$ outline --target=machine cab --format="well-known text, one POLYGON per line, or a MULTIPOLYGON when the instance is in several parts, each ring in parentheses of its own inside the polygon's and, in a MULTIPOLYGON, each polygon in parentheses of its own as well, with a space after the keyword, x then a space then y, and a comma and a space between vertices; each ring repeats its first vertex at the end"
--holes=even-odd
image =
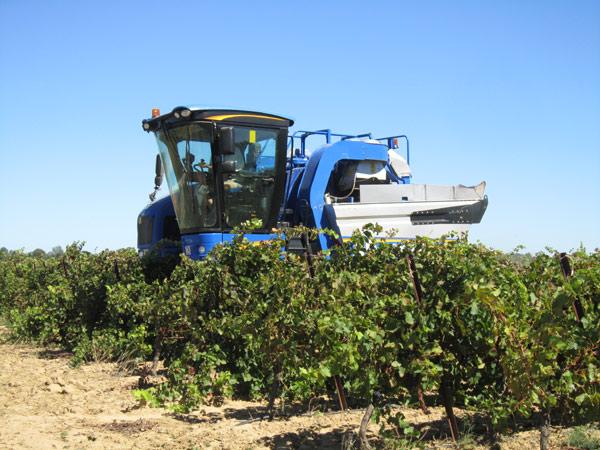
POLYGON ((292 120, 270 114, 248 111, 179 107, 162 116, 155 110, 152 118, 143 121, 143 129, 155 134, 162 163, 181 236, 184 253, 196 259, 202 258, 214 244, 228 239, 232 229, 251 219, 257 219, 261 225, 255 234, 268 234, 276 225, 284 195, 286 174, 286 148, 288 128, 293 124, 292 120))

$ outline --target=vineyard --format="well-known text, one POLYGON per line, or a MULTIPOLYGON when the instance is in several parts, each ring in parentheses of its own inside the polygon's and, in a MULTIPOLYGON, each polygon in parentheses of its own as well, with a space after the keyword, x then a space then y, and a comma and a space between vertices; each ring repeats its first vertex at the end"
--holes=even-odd
POLYGON ((374 238, 378 229, 370 225, 328 255, 307 256, 283 252, 285 237, 257 244, 248 242, 241 232, 233 243, 215 248, 207 260, 198 262, 178 257, 159 257, 160 249, 141 258, 132 249, 88 253, 79 242, 68 247, 63 255, 44 258, 13 252, 0 255, 0 313, 15 339, 58 345, 74 353, 75 365, 101 358, 152 361, 154 373, 162 367, 163 383, 150 383, 133 392, 140 404, 168 407, 181 415, 206 405, 219 406, 226 398, 265 399, 270 420, 283 413, 278 404, 310 404, 321 398, 335 399, 340 408, 362 408, 365 414, 359 422, 359 447, 375 446, 367 438, 366 429, 370 421, 378 423, 379 444, 395 448, 427 448, 430 437, 422 427, 403 415, 400 406, 422 408, 443 407, 453 440, 459 441, 464 431, 455 416, 455 408, 477 412, 486 426, 486 438, 491 444, 520 424, 533 424, 540 429, 540 448, 547 449, 551 425, 584 424, 597 427, 600 409, 600 252, 581 249, 567 255, 549 251, 524 262, 481 245, 454 240, 436 242, 422 237, 399 247, 374 238))

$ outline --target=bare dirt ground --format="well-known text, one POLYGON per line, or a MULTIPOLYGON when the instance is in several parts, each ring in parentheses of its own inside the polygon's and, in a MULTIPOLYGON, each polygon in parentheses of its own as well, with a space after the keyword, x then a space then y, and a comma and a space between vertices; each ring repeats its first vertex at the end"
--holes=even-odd
MULTIPOLYGON (((0 449, 221 449, 348 449, 356 438, 363 411, 357 410, 331 414, 316 413, 301 415, 299 410, 295 415, 270 421, 259 419, 265 415, 265 403, 226 400, 221 407, 204 406, 203 411, 187 415, 176 415, 166 409, 140 407, 130 391, 137 388, 140 377, 124 373, 116 363, 95 362, 75 369, 70 366, 71 355, 57 350, 3 342, 0 346, 0 449)), ((495 448, 477 438, 464 440, 458 448, 516 450, 539 449, 539 434, 535 431, 527 431, 504 437, 495 448)), ((442 430, 446 427, 442 408, 433 408, 429 416, 418 410, 403 410, 410 422, 427 423, 442 430)), ((433 449, 457 448, 449 439, 428 441, 427 447, 433 449)), ((374 447, 381 448, 384 444, 377 439, 377 425, 373 423, 369 427, 369 437, 374 447)), ((553 448, 563 448, 564 433, 554 431, 553 448)))

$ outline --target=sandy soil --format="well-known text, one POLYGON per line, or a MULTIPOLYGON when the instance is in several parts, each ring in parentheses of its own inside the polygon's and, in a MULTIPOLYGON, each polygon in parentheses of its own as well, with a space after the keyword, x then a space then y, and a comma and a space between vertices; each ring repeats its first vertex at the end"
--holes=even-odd
MULTIPOLYGON (((328 414, 318 413, 300 415, 301 410, 297 410, 296 415, 271 421, 259 419, 265 415, 265 403, 226 400, 221 407, 204 407, 203 411, 187 415, 175 415, 166 409, 140 408, 130 391, 138 387, 140 377, 124 373, 116 363, 97 362, 74 369, 70 366, 71 355, 58 350, 39 348, 33 346, 2 343, 0 347, 0 449, 205 449, 329 449, 352 448, 363 412, 359 410, 328 414)), ((497 447, 474 440, 465 440, 460 448, 482 449, 523 450, 539 448, 538 432, 527 431, 504 438, 497 447)), ((446 435, 447 431, 442 408, 434 408, 429 416, 418 410, 404 410, 408 420, 427 424, 446 435)), ((374 446, 379 448, 383 445, 377 438, 377 425, 373 423, 369 427, 369 436, 374 446)), ((427 441, 428 448, 453 448, 450 440, 427 441)), ((555 433, 553 440, 554 448, 559 448, 563 438, 562 433, 555 433)))

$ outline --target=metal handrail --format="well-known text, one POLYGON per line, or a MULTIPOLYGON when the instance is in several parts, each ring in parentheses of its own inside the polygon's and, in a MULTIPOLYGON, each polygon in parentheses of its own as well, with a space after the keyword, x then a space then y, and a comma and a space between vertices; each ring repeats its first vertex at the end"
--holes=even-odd
MULTIPOLYGON (((342 140, 361 138, 367 138, 372 139, 372 133, 366 133, 357 135, 353 135, 336 133, 332 133, 330 129, 322 129, 313 131, 299 130, 295 131, 290 137, 291 141, 290 142, 293 152, 294 138, 300 138, 301 142, 300 157, 306 157, 306 145, 305 143, 307 138, 312 135, 319 135, 326 136, 326 143, 331 143, 332 137, 338 137, 342 140)), ((386 142, 389 149, 397 149, 397 139, 405 139, 406 143, 406 161, 410 166, 410 149, 409 140, 406 135, 395 135, 387 137, 379 138, 375 140, 386 142)))
POLYGON ((303 130, 299 130, 295 131, 292 136, 292 143, 294 138, 300 138, 301 142, 300 155, 301 157, 305 157, 306 153, 306 140, 309 136, 316 135, 321 135, 326 137, 326 142, 327 144, 331 143, 333 137, 338 137, 344 140, 355 138, 366 138, 364 137, 372 138, 372 134, 368 133, 356 135, 334 133, 329 129, 324 129, 320 130, 311 131, 303 130))

